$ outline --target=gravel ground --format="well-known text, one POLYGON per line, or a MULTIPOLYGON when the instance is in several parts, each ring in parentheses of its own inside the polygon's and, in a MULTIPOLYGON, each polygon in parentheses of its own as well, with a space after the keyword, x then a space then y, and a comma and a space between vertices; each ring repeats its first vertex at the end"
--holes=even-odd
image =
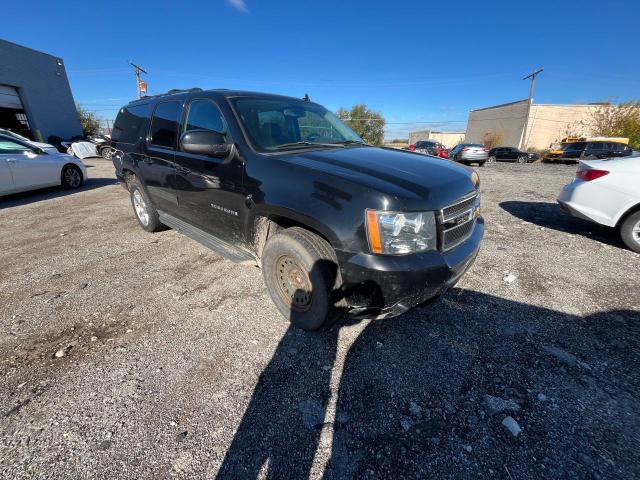
POLYGON ((480 169, 487 231, 479 259, 457 286, 434 304, 386 321, 346 321, 320 334, 291 330, 270 301, 258 268, 233 264, 172 231, 148 235, 137 226, 126 192, 115 183, 110 163, 92 159, 88 184, 79 192, 47 191, 0 199, 0 478, 361 478, 640 478, 640 256, 623 248, 614 232, 561 214, 554 197, 575 171, 574 166, 494 164, 480 169))

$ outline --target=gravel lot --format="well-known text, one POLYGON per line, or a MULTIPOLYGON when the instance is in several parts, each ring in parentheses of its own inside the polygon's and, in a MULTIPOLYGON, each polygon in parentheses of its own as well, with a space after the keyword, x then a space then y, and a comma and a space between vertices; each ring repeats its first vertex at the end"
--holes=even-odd
POLYGON ((623 248, 615 232, 563 215, 554 203, 557 192, 575 174, 573 166, 496 164, 480 169, 487 234, 476 264, 446 296, 434 304, 387 321, 347 321, 317 335, 291 330, 271 303, 258 268, 233 264, 172 231, 148 235, 137 226, 126 191, 116 184, 110 162, 89 160, 91 178, 81 192, 50 191, 0 198, 0 477, 7 478, 327 478, 640 478, 640 256, 623 248))

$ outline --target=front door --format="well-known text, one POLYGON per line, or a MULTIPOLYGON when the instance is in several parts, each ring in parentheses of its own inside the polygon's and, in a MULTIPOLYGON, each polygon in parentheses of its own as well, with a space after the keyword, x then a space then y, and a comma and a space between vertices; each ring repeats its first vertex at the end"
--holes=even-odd
POLYGON ((177 141, 179 116, 181 111, 181 103, 177 101, 169 101, 157 104, 152 117, 149 132, 145 144, 144 153, 138 164, 139 170, 148 193, 157 209, 173 214, 178 213, 178 201, 176 193, 171 187, 176 173, 174 160, 177 141))
POLYGON ((9 193, 13 191, 14 187, 12 175, 6 158, 8 155, 0 153, 0 195, 9 193))
POLYGON ((46 186, 57 185, 61 184, 61 162, 57 155, 43 153, 37 154, 32 147, 24 143, 3 137, 0 141, 0 152, 11 172, 14 188, 17 190, 24 190, 46 186))
MULTIPOLYGON (((244 164, 237 156, 228 159, 184 152, 177 148, 175 160, 177 174, 172 185, 177 194, 181 214, 190 223, 228 242, 244 241, 240 220, 242 211, 246 208, 242 182, 243 178, 244 164)), ((185 108, 186 112, 180 134, 195 130, 209 130, 224 134, 228 143, 232 143, 223 115, 215 102, 209 99, 195 98, 185 108)))

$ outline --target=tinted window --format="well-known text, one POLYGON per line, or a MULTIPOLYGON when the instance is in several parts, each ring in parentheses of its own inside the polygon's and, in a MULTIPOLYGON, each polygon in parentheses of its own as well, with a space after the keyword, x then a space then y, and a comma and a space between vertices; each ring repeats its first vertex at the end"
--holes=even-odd
POLYGON ((112 132, 112 141, 122 143, 135 143, 141 138, 141 129, 145 119, 149 113, 149 104, 145 104, 122 108, 116 119, 112 132))
POLYGON ((178 117, 180 106, 178 102, 168 102, 158 104, 154 113, 151 123, 151 128, 150 143, 153 145, 168 148, 175 149, 178 129, 178 117))
POLYGON ((590 150, 602 150, 605 148, 605 144, 601 142, 592 142, 589 147, 590 150))
POLYGON ((585 148, 587 144, 584 142, 576 142, 574 143, 569 144, 563 149, 566 151, 579 151, 585 149, 585 148))
POLYGON ((0 137, 0 154, 9 154, 22 153, 33 150, 31 148, 24 145, 16 142, 12 140, 7 137, 0 137))
POLYGON ((225 134, 226 128, 223 116, 217 106, 211 100, 193 100, 190 104, 184 128, 184 132, 195 130, 209 130, 225 134))

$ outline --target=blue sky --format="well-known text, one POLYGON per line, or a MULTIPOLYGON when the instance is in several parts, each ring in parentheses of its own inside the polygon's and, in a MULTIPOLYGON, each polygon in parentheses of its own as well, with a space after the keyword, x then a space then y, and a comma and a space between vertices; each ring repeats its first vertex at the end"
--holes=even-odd
POLYGON ((535 100, 540 103, 583 103, 612 99, 620 101, 640 97, 640 64, 637 60, 640 1, 565 1, 497 2, 474 0, 434 1, 290 0, 220 0, 173 2, 139 0, 101 2, 60 0, 56 2, 5 2, 2 18, 20 21, 3 21, 1 38, 64 58, 75 100, 105 118, 113 118, 118 107, 137 95, 129 59, 147 68, 150 94, 178 87, 235 88, 302 96, 306 93, 331 110, 361 102, 383 113, 389 123, 387 136, 404 136, 408 130, 430 127, 445 130, 464 130, 468 110, 526 98, 529 86, 521 77, 539 66, 545 68, 537 83, 535 100))

